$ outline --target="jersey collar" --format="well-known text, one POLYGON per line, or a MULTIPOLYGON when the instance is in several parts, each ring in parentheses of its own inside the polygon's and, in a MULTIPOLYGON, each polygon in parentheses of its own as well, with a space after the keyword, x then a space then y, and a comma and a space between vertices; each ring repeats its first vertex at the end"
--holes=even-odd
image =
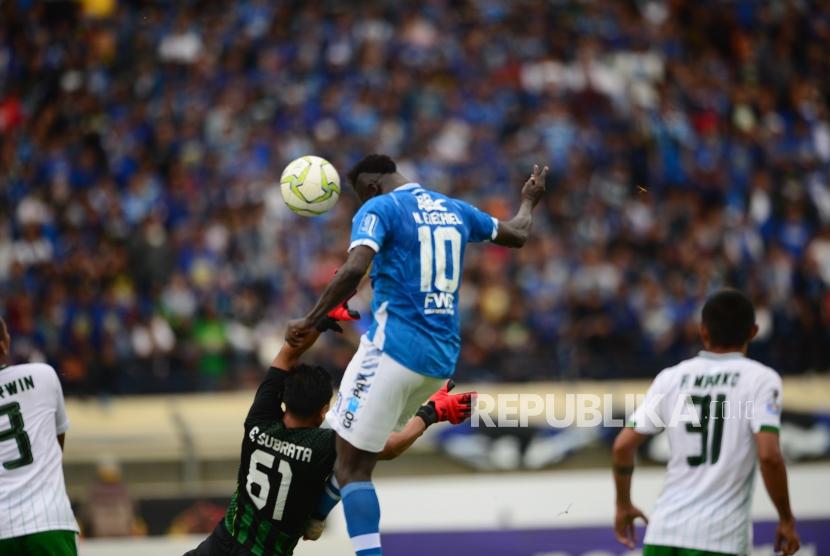
POLYGON ((410 182, 400 186, 394 189, 394 191, 401 191, 413 189, 417 188, 421 188, 420 184, 414 182, 410 182))
POLYGON ((720 359, 724 359, 741 358, 745 357, 743 353, 739 352, 717 353, 712 352, 704 350, 700 350, 699 355, 701 357, 718 360, 720 359))

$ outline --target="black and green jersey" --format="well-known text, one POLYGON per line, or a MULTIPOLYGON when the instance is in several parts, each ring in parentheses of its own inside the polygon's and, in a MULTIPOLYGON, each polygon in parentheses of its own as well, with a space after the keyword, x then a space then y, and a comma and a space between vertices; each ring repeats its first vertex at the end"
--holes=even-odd
POLYGON ((225 527, 235 539, 255 556, 275 556, 290 555, 303 534, 308 520, 319 500, 326 480, 332 471, 335 459, 335 434, 331 429, 309 428, 286 428, 282 422, 283 413, 281 407, 285 372, 271 367, 258 390, 244 425, 245 434, 242 444, 237 488, 224 519, 225 527))

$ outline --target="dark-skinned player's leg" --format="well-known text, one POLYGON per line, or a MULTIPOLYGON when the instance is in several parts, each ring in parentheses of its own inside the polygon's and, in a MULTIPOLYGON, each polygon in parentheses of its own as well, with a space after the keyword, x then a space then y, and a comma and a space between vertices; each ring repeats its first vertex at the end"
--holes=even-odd
POLYGON ((327 423, 337 433, 335 475, 338 482, 349 533, 356 554, 360 556, 374 556, 382 554, 381 540, 379 532, 380 516, 379 504, 371 478, 378 456, 383 450, 392 432, 404 426, 424 401, 441 388, 445 379, 425 376, 410 370, 386 354, 364 335, 352 361, 347 366, 339 388, 337 400, 326 416, 327 423))
POLYGON ((377 462, 378 454, 358 449, 339 436, 336 440, 337 457, 334 470, 340 489, 344 509, 347 519, 347 529, 357 556, 373 556, 381 554, 379 529, 380 515, 380 507, 371 479, 372 473, 377 462))

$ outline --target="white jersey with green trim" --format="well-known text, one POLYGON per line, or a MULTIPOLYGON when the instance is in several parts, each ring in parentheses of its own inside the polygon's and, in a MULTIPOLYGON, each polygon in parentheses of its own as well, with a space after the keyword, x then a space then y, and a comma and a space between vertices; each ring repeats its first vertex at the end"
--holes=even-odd
POLYGON ((50 365, 34 363, 0 368, 0 540, 39 532, 57 530, 79 531, 66 491, 62 466, 62 452, 56 437, 69 429, 61 385, 55 371, 50 365))
POLYGON ((654 434, 666 429, 671 452, 666 479, 646 530, 645 543, 650 544, 733 554, 747 554, 751 547, 751 529, 750 512, 757 456, 755 433, 764 430, 778 432, 783 397, 781 378, 775 371, 738 353, 719 354, 702 351, 698 356, 662 371, 652 383, 643 402, 629 419, 628 426, 643 434, 654 434))

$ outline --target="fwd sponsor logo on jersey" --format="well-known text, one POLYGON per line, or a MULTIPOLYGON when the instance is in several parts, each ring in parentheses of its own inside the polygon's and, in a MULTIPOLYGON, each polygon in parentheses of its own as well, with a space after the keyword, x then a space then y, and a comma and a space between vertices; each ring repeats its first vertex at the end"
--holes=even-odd
POLYGON ((272 450, 277 454, 303 462, 310 462, 312 458, 313 449, 278 439, 266 433, 260 433, 259 427, 255 426, 249 431, 249 439, 258 445, 272 450))
POLYGON ((454 315, 454 294, 446 292, 433 292, 425 294, 424 305, 424 314, 435 314, 454 315))
POLYGON ((34 380, 32 376, 26 376, 11 382, 5 383, 0 383, 0 399, 3 399, 7 396, 12 396, 35 388, 34 380))

